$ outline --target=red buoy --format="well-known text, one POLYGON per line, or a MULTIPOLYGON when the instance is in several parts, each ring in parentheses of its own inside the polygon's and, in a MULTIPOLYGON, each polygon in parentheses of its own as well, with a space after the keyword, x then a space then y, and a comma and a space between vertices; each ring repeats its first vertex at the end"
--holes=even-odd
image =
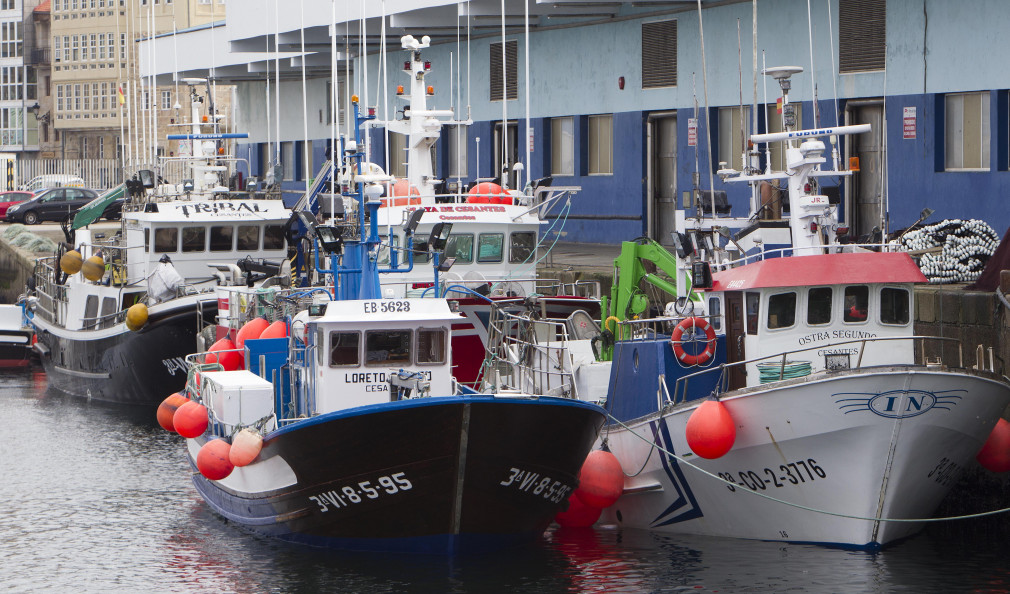
POLYGON ((561 527, 568 528, 583 528, 591 526, 598 520, 602 512, 602 508, 589 506, 583 503, 574 492, 568 499, 568 509, 564 511, 558 512, 555 516, 555 520, 561 527))
POLYGON ((257 317, 247 322, 241 327, 236 335, 235 342, 235 348, 242 349, 246 340, 253 340, 259 338, 263 331, 270 325, 269 321, 261 317, 257 317))
POLYGON ((229 456, 232 464, 237 467, 245 466, 253 462, 260 452, 262 448, 262 436, 253 430, 248 428, 244 428, 233 437, 229 456))
POLYGON ((574 492, 580 501, 588 506, 602 509, 614 504, 623 492, 624 484, 624 475, 620 464, 615 455, 608 451, 600 450, 595 450, 588 455, 580 471, 578 488, 574 492))
POLYGON ((203 476, 211 480, 220 480, 225 478, 233 472, 234 466, 230 460, 230 453, 231 445, 222 439, 213 439, 202 446, 197 456, 197 467, 203 476))
POLYGON ((208 350, 205 361, 207 363, 220 363, 226 371, 233 371, 243 369, 243 357, 239 352, 235 351, 236 346, 229 338, 223 338, 213 343, 208 350), (226 351, 216 355, 217 351, 226 351))
POLYGON ((173 420, 174 415, 178 408, 190 400, 179 391, 166 398, 159 406, 156 413, 158 422, 161 427, 168 431, 175 431, 173 420))
POLYGON ((482 182, 477 184, 469 190, 467 200, 470 203, 499 203, 500 195, 505 193, 502 187, 498 184, 491 182, 482 182))
POLYGON ((289 334, 289 329, 285 320, 277 320, 268 326, 262 333, 259 338, 265 339, 270 338, 287 338, 289 334))
POLYGON ((190 401, 180 406, 176 411, 173 417, 173 422, 175 430, 184 437, 189 438, 194 438, 203 434, 207 428, 209 421, 207 410, 203 405, 194 401, 190 401))
POLYGON ((718 458, 726 454, 732 447, 735 441, 736 429, 734 422, 724 404, 715 400, 706 400, 691 414, 686 426, 686 436, 687 442, 692 451, 699 456, 708 459, 718 458))
POLYGON ((1005 472, 1010 471, 1010 422, 1001 418, 997 422, 986 442, 976 456, 977 461, 985 468, 993 472, 1005 472))

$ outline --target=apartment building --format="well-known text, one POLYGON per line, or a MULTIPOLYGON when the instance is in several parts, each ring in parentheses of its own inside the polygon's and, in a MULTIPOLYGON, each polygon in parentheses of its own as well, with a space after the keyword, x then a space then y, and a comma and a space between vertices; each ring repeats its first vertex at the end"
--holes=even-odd
POLYGON ((188 108, 176 109, 177 105, 188 105, 188 99, 177 94, 186 90, 174 85, 154 86, 141 77, 136 55, 136 41, 224 19, 224 0, 51 0, 51 79, 46 79, 39 102, 44 155, 62 159, 125 159, 128 164, 150 163, 159 155, 174 153, 178 147, 154 142, 153 138, 163 139, 170 127, 188 118, 188 108), (53 129, 50 142, 49 125, 53 129))

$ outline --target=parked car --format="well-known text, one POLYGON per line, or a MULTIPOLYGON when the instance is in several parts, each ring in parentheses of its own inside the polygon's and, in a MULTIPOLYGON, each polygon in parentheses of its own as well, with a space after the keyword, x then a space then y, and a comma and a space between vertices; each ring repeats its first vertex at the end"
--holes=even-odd
POLYGON ((0 193, 0 218, 5 217, 7 211, 10 206, 20 203, 33 197, 33 193, 25 191, 5 191, 0 193))
POLYGON ((5 220, 9 222, 21 222, 28 225, 33 225, 43 221, 54 221, 59 222, 70 219, 83 206, 96 197, 97 193, 93 190, 82 188, 71 188, 59 187, 40 192, 30 199, 10 207, 5 214, 5 220))
POLYGON ((33 192, 37 192, 41 190, 59 187, 73 187, 78 188, 86 186, 83 178, 78 176, 62 174, 47 174, 37 176, 23 185, 20 189, 26 191, 33 192))

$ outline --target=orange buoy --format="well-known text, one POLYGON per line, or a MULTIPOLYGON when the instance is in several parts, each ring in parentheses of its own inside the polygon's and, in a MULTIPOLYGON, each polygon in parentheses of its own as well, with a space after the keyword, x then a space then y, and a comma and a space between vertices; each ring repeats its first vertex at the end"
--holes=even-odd
POLYGON ((559 512, 555 515, 555 520, 562 528, 584 528, 592 526, 599 518, 602 512, 602 508, 589 506, 582 502, 574 492, 568 499, 568 506, 567 510, 559 512))
POLYGON ((623 492, 624 482, 624 475, 620 463, 614 454, 608 451, 600 450, 595 450, 588 455, 579 473, 579 487, 574 491, 578 499, 588 506, 602 509, 613 505, 623 492))
POLYGON ((206 363, 220 363, 226 371, 233 371, 243 369, 243 356, 235 350, 236 346, 229 338, 222 338, 211 345, 205 360, 206 363), (217 354, 218 351, 226 351, 217 354))
POLYGON ((230 460, 233 465, 237 467, 245 466, 251 463, 259 454, 262 448, 262 444, 263 440, 261 435, 253 430, 248 428, 244 428, 233 436, 230 452, 230 460))
POLYGON ((176 431, 185 438, 194 438, 203 434, 207 428, 209 423, 209 419, 206 407, 194 401, 190 401, 181 405, 176 411, 173 417, 173 424, 176 431))
POLYGON ((687 442, 692 451, 699 456, 708 459, 718 458, 726 454, 732 447, 735 441, 736 429, 734 422, 724 404, 715 400, 706 400, 691 414, 686 426, 686 436, 687 442))
POLYGON ((257 317, 244 324, 239 330, 236 335, 235 344, 235 348, 242 349, 246 340, 253 340, 259 338, 265 329, 270 325, 269 321, 261 317, 257 317))
POLYGON ((159 406, 156 414, 159 425, 164 429, 168 431, 175 431, 173 420, 174 415, 178 408, 190 400, 179 391, 166 398, 159 406))
POLYGON ((480 182, 470 189, 468 193, 467 202, 474 203, 498 203, 499 196, 505 192, 500 185, 492 182, 480 182))
POLYGON ((277 320, 268 326, 259 337, 263 339, 270 338, 287 338, 289 334, 287 323, 285 320, 277 320))
POLYGON ((1010 471, 1010 422, 1001 418, 997 422, 986 442, 976 456, 977 461, 984 467, 993 472, 1005 472, 1010 471))
POLYGON ((203 476, 211 480, 220 480, 225 478, 233 472, 234 466, 230 460, 230 454, 231 446, 223 439, 213 439, 202 446, 197 456, 197 467, 203 476))

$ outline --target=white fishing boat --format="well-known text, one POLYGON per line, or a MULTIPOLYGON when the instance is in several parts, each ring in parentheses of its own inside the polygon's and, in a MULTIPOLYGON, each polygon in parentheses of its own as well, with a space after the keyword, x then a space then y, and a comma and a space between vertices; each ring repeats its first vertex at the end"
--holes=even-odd
POLYGON ((191 81, 191 132, 183 136, 192 141, 193 155, 173 159, 177 167, 165 163, 157 170, 140 170, 125 184, 97 198, 79 211, 68 228, 68 240, 53 256, 38 260, 26 294, 37 338, 36 348, 50 384, 69 394, 111 402, 157 405, 167 391, 182 389, 186 374, 184 357, 193 351, 198 331, 215 320, 217 308, 216 286, 246 283, 251 276, 234 263, 271 261, 276 272, 287 257, 286 231, 290 212, 280 200, 232 192, 224 184, 239 160, 219 152, 217 142, 234 135, 200 131, 203 100, 197 90, 198 81, 191 81), (124 198, 120 228, 114 231, 100 231, 89 227, 112 201, 124 198), (178 163, 185 164, 184 179, 163 179, 171 171, 179 171, 178 163))
MULTIPOLYGON (((955 340, 914 334, 914 285, 927 280, 907 253, 836 244, 832 233, 833 205, 810 193, 809 184, 795 182, 818 170, 824 145, 817 137, 843 133, 838 128, 787 132, 803 144, 789 146, 790 172, 772 174, 788 179, 791 237, 786 256, 718 265, 724 269, 711 273, 711 262, 674 256, 649 239, 625 243, 615 265, 614 285, 599 326, 586 316, 561 321, 530 314, 498 313, 492 323, 486 390, 520 386, 535 393, 575 394, 581 399, 604 403, 610 417, 600 444, 620 462, 619 500, 603 511, 603 521, 623 526, 704 535, 875 548, 917 532, 982 448, 1010 400, 1010 386, 990 345, 963 345, 955 340)), ((769 178, 768 173, 748 175, 755 184, 769 178)), ((755 144, 775 137, 754 135, 755 144)))

